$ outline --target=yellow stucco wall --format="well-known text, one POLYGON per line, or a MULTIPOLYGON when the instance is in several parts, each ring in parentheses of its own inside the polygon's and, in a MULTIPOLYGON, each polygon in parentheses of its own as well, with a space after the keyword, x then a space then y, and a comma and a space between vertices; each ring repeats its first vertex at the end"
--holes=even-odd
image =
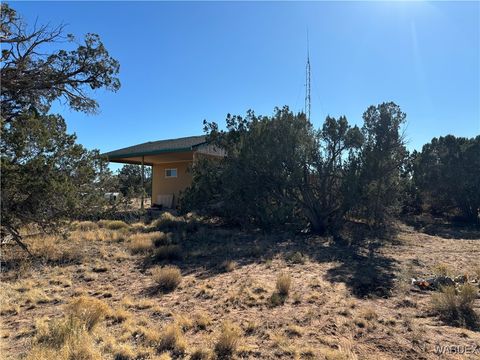
POLYGON ((156 164, 152 166, 152 204, 157 202, 158 195, 169 195, 173 194, 174 207, 177 205, 178 201, 179 192, 187 188, 191 184, 192 176, 189 170, 192 164, 192 161, 184 161, 182 162, 176 162, 160 164, 156 164), (170 169, 175 167, 177 170, 177 178, 165 178, 165 169, 170 169))

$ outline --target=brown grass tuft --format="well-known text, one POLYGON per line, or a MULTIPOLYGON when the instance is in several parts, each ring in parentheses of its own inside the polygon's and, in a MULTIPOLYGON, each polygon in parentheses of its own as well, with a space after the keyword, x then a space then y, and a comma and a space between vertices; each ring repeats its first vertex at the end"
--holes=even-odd
POLYGON ((129 225, 123 221, 119 220, 101 220, 97 222, 99 226, 105 228, 112 230, 128 229, 129 227, 129 225))
POLYGON ((174 266, 166 266, 164 267, 156 267, 152 269, 152 277, 154 281, 161 290, 169 292, 174 290, 180 283, 182 279, 182 276, 179 268, 174 266))
POLYGON ((241 336, 241 332, 239 328, 235 325, 229 322, 225 322, 222 326, 221 333, 215 344, 214 350, 218 358, 223 359, 227 358, 231 358, 235 352, 239 343, 241 336))
POLYGON ((277 278, 276 283, 276 290, 279 295, 283 297, 287 297, 290 291, 292 281, 290 275, 285 273, 281 273, 277 278))
POLYGON ((90 297, 82 296, 75 299, 68 305, 67 310, 68 314, 80 320, 84 324, 86 329, 89 331, 95 327, 99 322, 103 320, 110 311, 109 307, 106 303, 101 300, 90 297))
POLYGON ((238 263, 234 261, 230 260, 227 260, 222 263, 221 268, 224 272, 231 272, 235 270, 238 267, 238 263))
POLYGON ((157 349, 159 352, 166 351, 170 351, 176 354, 183 354, 186 349, 186 342, 184 338, 183 333, 179 326, 174 323, 166 326, 162 332, 161 331, 160 340, 157 349))
POLYGON ((178 245, 165 245, 163 246, 159 246, 155 251, 154 256, 157 261, 167 260, 171 261, 172 260, 181 260, 183 257, 181 247, 178 245))
POLYGON ((432 311, 447 323, 455 326, 459 326, 474 329, 478 328, 479 324, 479 317, 474 310, 473 307, 474 302, 478 295, 478 289, 470 284, 466 284, 459 287, 458 290, 453 286, 443 287, 439 292, 432 295, 432 311))

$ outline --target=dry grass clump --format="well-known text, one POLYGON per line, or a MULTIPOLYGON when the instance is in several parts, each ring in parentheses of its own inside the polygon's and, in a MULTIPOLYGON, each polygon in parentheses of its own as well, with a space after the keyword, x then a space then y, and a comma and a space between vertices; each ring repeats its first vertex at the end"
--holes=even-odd
POLYGON ((433 267, 433 273, 437 276, 449 276, 452 274, 452 270, 451 269, 447 264, 441 263, 436 263, 433 267))
POLYGON ((100 227, 106 228, 110 230, 114 230, 127 229, 129 228, 129 225, 123 221, 119 220, 101 220, 97 222, 100 227))
POLYGON ((231 272, 237 268, 238 267, 238 263, 232 260, 226 260, 222 263, 221 268, 224 272, 231 272))
POLYGON ((116 347, 113 352, 113 359, 116 360, 131 360, 136 358, 136 354, 135 352, 130 345, 124 344, 123 344, 116 347))
POLYGON ((147 228, 145 224, 141 222, 137 222, 137 223, 130 224, 130 231, 135 232, 142 232, 146 230, 147 228))
POLYGON ((378 315, 374 309, 370 307, 369 307, 367 308, 366 308, 361 311, 360 312, 360 316, 364 319, 369 321, 378 319, 378 315))
POLYGON ((101 300, 90 297, 82 296, 75 299, 68 305, 67 310, 70 315, 80 320, 84 325, 87 330, 91 330, 111 312, 107 304, 101 300))
POLYGON ((440 292, 436 293, 432 295, 432 311, 447 323, 456 326, 466 327, 472 329, 477 329, 479 326, 479 316, 475 312, 473 308, 474 302, 478 295, 478 289, 469 283, 461 286, 457 289, 453 286, 449 286, 441 288, 440 292))
POLYGON ((90 231, 98 229, 98 224, 92 221, 83 221, 79 222, 76 222, 72 223, 72 227, 74 230, 85 231, 90 231))
POLYGON ((101 354, 96 348, 84 319, 71 315, 66 317, 48 322, 39 322, 37 325, 37 334, 34 340, 34 346, 28 354, 26 359, 31 360, 51 360, 49 359, 69 360, 76 359, 101 360, 101 354))
POLYGON ((200 312, 195 313, 193 317, 194 321, 194 325, 197 329, 204 330, 211 324, 212 320, 209 314, 205 312, 200 311, 200 312))
POLYGON ((183 258, 182 253, 181 247, 178 245, 164 245, 166 246, 161 246, 155 249, 154 258, 158 261, 167 260, 171 261, 172 260, 180 260, 183 258))
POLYGON ((130 241, 127 243, 127 247, 133 255, 134 254, 142 254, 149 252, 154 246, 151 236, 147 233, 138 233, 140 234, 135 234, 130 237, 130 241))
POLYGON ((202 349, 195 349, 190 355, 190 360, 208 360, 213 358, 213 355, 211 351, 210 350, 202 349))
MULTIPOLYGON (((158 247, 168 244, 168 239, 165 233, 156 231, 158 232, 144 233, 137 233, 130 236, 130 240, 127 244, 128 249, 134 254, 150 252, 154 247, 158 247)), ((172 257, 172 255, 168 254, 168 250, 172 250, 170 247, 165 253, 165 257, 168 258, 172 257)))
POLYGON ((173 230, 185 225, 186 223, 184 219, 180 217, 177 217, 173 215, 169 212, 165 212, 163 213, 162 213, 159 219, 155 220, 152 224, 153 227, 159 230, 173 230))
POLYGON ((292 281, 290 275, 285 273, 281 273, 277 278, 276 283, 276 290, 279 295, 285 297, 287 297, 290 291, 292 281))
POLYGON ((164 267, 156 267, 152 269, 152 277, 155 282, 160 289, 164 291, 173 291, 180 283, 182 279, 181 271, 178 267, 172 266, 166 266, 164 267))
POLYGON ((183 335, 181 328, 177 324, 173 323, 166 326, 163 330, 160 335, 160 340, 156 349, 161 352, 164 351, 170 351, 175 354, 179 355, 185 353, 186 347, 186 341, 183 335))
POLYGON ((292 280, 290 274, 282 273, 278 275, 276 282, 276 290, 272 294, 269 299, 269 305, 274 307, 276 306, 283 305, 289 294, 291 286, 292 280))
POLYGON ((28 242, 29 248, 32 254, 37 257, 48 263, 62 264, 73 263, 79 263, 83 262, 84 257, 83 253, 79 247, 77 242, 72 242, 67 240, 61 236, 49 235, 39 236, 30 238, 28 242))
POLYGON ((235 352, 239 344, 241 337, 241 332, 239 328, 235 325, 228 321, 222 324, 221 333, 216 342, 214 348, 215 353, 219 359, 231 358, 235 352))
POLYGON ((107 317, 107 318, 111 319, 114 323, 122 323, 131 318, 131 313, 121 308, 117 308, 119 309, 111 310, 110 312, 107 317))
POLYGON ((304 264, 307 262, 308 258, 309 257, 305 255, 298 251, 291 253, 286 256, 285 259, 289 262, 293 264, 304 264))

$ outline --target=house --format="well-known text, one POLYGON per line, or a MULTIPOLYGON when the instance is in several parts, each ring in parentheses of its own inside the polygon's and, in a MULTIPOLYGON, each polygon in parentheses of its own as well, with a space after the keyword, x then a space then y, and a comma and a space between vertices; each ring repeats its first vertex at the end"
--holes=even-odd
POLYGON ((155 141, 140 144, 112 151, 102 154, 111 162, 129 164, 147 165, 152 167, 152 193, 151 204, 158 205, 169 208, 177 205, 180 192, 186 189, 192 183, 192 177, 191 168, 195 164, 196 160, 203 156, 212 157, 224 157, 224 152, 206 141, 206 136, 192 136, 181 138, 155 141))

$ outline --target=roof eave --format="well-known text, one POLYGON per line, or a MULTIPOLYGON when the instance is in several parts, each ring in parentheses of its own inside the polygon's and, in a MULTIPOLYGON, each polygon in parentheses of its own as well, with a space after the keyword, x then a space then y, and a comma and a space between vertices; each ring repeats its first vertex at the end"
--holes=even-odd
POLYGON ((106 157, 110 160, 111 159, 118 159, 136 157, 141 156, 156 155, 164 153, 176 153, 183 152, 194 151, 196 147, 205 143, 206 142, 203 143, 188 147, 172 149, 165 149, 157 150, 142 152, 137 152, 127 153, 119 155, 109 155, 109 153, 105 153, 101 155, 106 157))

